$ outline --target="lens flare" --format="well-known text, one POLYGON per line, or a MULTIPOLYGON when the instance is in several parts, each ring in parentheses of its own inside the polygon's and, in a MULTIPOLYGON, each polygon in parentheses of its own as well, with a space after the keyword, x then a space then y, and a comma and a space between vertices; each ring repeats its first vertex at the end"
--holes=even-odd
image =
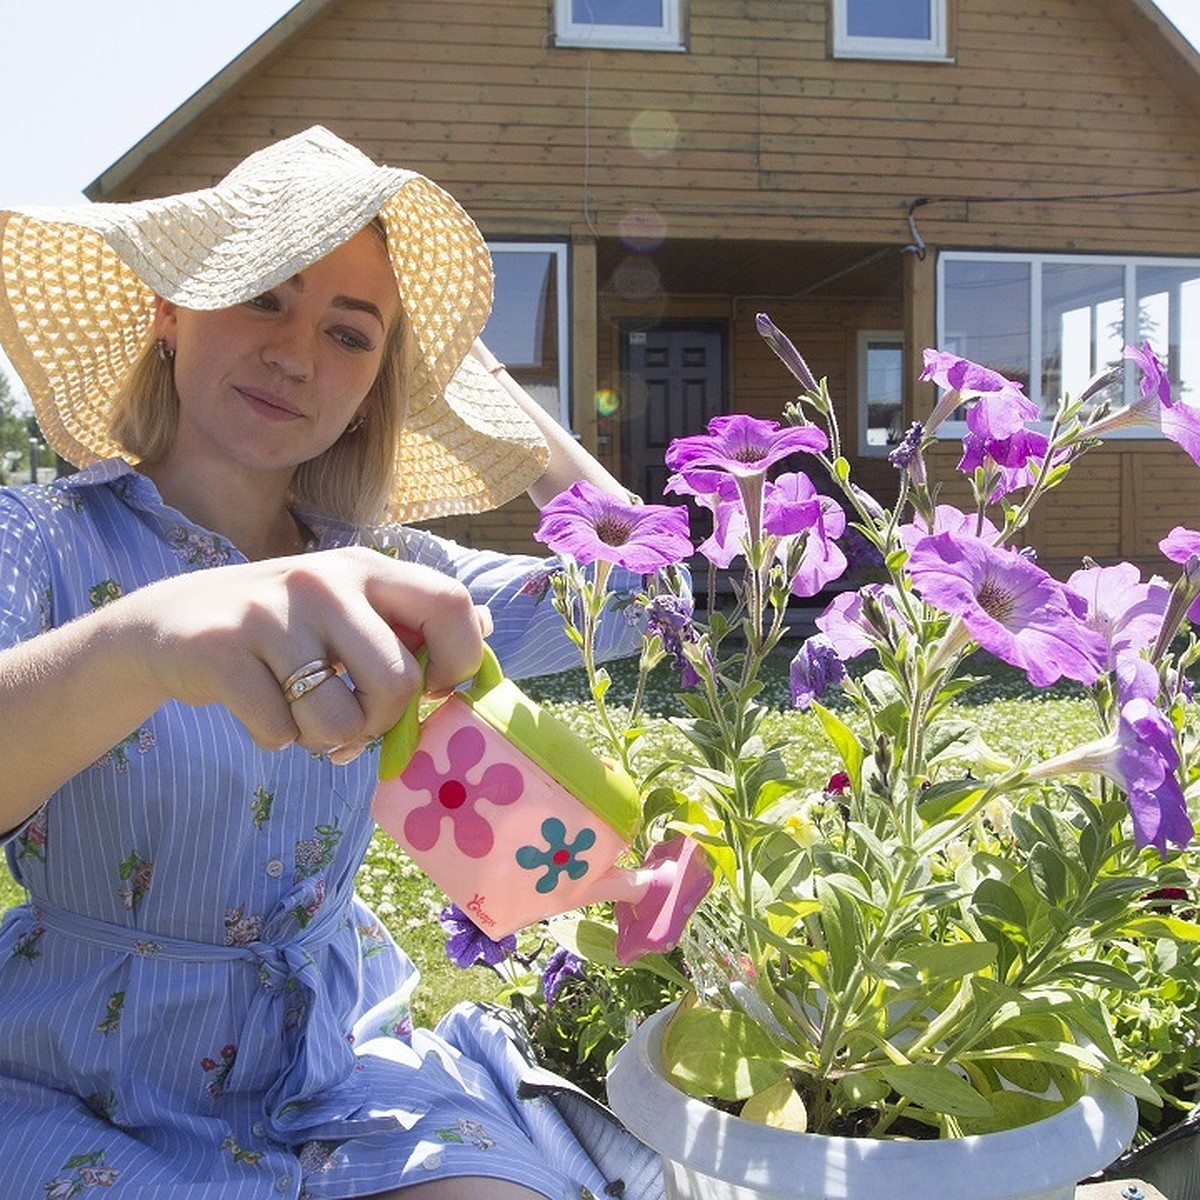
POLYGON ((630 123, 630 140, 633 148, 649 158, 659 157, 675 149, 679 140, 679 129, 677 120, 672 113, 662 110, 653 110, 647 109, 637 114, 630 123))
POLYGON ((595 397, 595 404, 597 415, 604 417, 611 417, 616 415, 620 408, 620 397, 615 390, 608 388, 602 388, 597 390, 595 397))

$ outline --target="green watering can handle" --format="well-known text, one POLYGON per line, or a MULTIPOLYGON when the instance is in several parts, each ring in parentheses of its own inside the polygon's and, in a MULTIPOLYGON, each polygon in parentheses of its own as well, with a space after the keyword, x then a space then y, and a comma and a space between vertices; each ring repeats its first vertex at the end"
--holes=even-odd
MULTIPOLYGON (((381 780, 388 780, 399 776, 407 766, 416 750, 420 740, 419 710, 422 694, 418 691, 397 722, 383 737, 378 774, 381 780)), ((475 700, 503 682, 503 675, 496 656, 485 642, 483 650, 483 660, 466 694, 475 700)), ((428 657, 428 651, 422 646, 415 655, 424 673, 428 657)))

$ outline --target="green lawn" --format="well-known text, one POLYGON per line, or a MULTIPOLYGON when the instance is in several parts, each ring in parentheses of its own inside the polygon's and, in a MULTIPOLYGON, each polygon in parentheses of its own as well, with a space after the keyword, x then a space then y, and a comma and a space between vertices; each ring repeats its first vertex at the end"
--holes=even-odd
MULTIPOLYGON (((360 892, 421 969, 424 981, 417 1017, 429 1023, 459 999, 493 999, 501 985, 499 978, 482 967, 462 972, 447 961, 436 916, 445 898, 386 835, 377 832, 357 879, 360 892)), ((969 694, 966 702, 984 737, 1000 753, 1054 752, 1087 735, 1089 703, 1076 688, 1067 685, 1034 694, 1018 675, 1005 669, 991 668, 986 682, 969 694)), ((839 765, 810 715, 789 710, 785 658, 780 658, 765 682, 763 698, 773 709, 764 722, 764 736, 785 738, 789 768, 798 777, 819 787, 839 765)), ((524 682, 525 690, 587 737, 595 730, 583 698, 587 694, 581 671, 524 682)), ((657 682, 648 690, 647 705, 653 737, 666 744, 679 736, 669 726, 667 716, 679 712, 667 670, 659 669, 657 682)), ((5 869, 0 868, 0 908, 6 908, 23 897, 5 869)), ((631 664, 615 664, 612 698, 630 695, 631 664)))

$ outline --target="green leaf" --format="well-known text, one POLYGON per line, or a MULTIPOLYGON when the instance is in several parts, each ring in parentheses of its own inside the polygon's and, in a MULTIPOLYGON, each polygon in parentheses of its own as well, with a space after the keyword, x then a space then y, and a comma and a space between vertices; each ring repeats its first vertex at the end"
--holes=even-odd
POLYGON ((907 1099, 930 1111, 958 1117, 989 1118, 993 1111, 991 1103, 960 1075, 946 1067, 931 1063, 911 1063, 882 1065, 880 1072, 894 1090, 907 1099))
POLYGON ((1179 942, 1195 943, 1200 941, 1200 924, 1165 915, 1146 915, 1133 917, 1121 924, 1121 932, 1142 938, 1164 938, 1179 942))
POLYGON ((838 993, 842 991, 858 958, 861 932, 856 906, 848 896, 822 876, 818 876, 815 881, 816 894, 821 905, 820 922, 832 972, 832 989, 838 993))
POLYGON ((771 1088, 785 1078, 789 1063, 771 1037, 752 1019, 740 1012, 716 1010, 697 1006, 678 1011, 669 1022, 662 1044, 662 1062, 667 1078, 690 1095, 731 1100, 742 1100, 771 1088))
POLYGON ((1057 976, 1070 979, 1078 979, 1122 990, 1136 991, 1141 985, 1136 977, 1116 964, 1094 959, 1077 960, 1058 970, 1057 976))
POLYGON ((1068 883, 1069 869, 1061 854, 1045 842, 1034 845, 1028 856, 1028 871, 1029 877, 1037 893, 1051 906, 1061 906, 1069 895, 1068 883))
POLYGON ((839 756, 851 781, 852 788, 856 791, 860 790, 862 770, 865 754, 861 744, 852 730, 838 716, 815 701, 811 705, 812 710, 817 717, 825 734, 833 745, 839 756))
POLYGON ((786 1076, 764 1091, 754 1094, 745 1101, 740 1113, 741 1118, 771 1127, 799 1132, 807 1132, 807 1111, 802 1099, 786 1076))
POLYGON ((1000 930, 1014 940, 1022 944, 1027 943, 1027 915, 1019 897, 1012 887, 997 879, 985 878, 977 886, 972 899, 972 907, 980 919, 1000 930))

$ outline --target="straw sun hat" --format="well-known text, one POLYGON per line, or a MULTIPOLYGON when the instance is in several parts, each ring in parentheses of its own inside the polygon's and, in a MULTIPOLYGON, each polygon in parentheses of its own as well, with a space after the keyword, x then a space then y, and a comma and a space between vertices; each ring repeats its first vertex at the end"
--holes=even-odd
POLYGON ((466 354, 490 313, 493 280, 490 255, 471 218, 445 191, 414 171, 381 166, 324 128, 315 127, 253 153, 212 188, 154 200, 21 209, 0 213, 0 342, 29 390, 40 427, 54 449, 77 467, 123 452, 109 435, 113 396, 150 336, 155 293, 185 308, 208 310, 239 304, 290 278, 344 242, 378 214, 386 227, 388 249, 419 359, 397 452, 397 491, 389 516, 398 521, 485 510, 514 497, 542 473, 548 452, 541 434, 492 376, 466 354))

